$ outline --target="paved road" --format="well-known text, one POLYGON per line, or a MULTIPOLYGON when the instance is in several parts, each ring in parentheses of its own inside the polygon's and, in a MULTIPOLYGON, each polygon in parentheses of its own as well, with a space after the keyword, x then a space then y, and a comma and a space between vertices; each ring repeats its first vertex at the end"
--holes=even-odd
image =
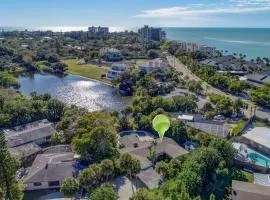
POLYGON ((181 62, 173 56, 167 56, 167 59, 170 65, 172 66, 178 71, 183 73, 183 76, 187 76, 191 79, 193 79, 197 81, 201 81, 202 82, 202 86, 205 91, 205 93, 214 93, 226 96, 233 100, 240 98, 245 102, 248 104, 248 109, 244 109, 243 111, 246 116, 250 117, 252 113, 251 109, 252 110, 256 109, 256 114, 259 118, 268 119, 270 122, 270 111, 265 111, 261 108, 255 105, 255 104, 248 100, 238 97, 232 95, 224 92, 210 85, 203 81, 189 70, 187 66, 186 66, 181 62))
POLYGON ((209 98, 202 96, 197 95, 194 93, 187 90, 189 89, 174 88, 176 89, 163 97, 168 98, 170 98, 176 96, 180 96, 193 95, 197 97, 198 99, 198 101, 196 103, 199 109, 202 109, 205 103, 210 101, 209 98))

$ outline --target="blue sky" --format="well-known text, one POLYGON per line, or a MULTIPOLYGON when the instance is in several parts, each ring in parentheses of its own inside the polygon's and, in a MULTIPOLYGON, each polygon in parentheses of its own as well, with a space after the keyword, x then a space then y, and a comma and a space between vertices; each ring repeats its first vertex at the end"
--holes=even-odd
POLYGON ((270 27, 270 0, 178 0, 0 0, 0 26, 32 27, 49 26, 83 26, 98 25, 122 27, 138 27, 147 24, 155 26, 171 27, 270 27))

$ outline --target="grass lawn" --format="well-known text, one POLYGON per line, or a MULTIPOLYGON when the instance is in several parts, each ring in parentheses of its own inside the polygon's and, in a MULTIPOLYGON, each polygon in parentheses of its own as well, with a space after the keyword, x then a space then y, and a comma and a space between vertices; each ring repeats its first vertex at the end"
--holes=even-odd
POLYGON ((242 171, 246 178, 248 182, 253 183, 254 183, 254 175, 251 173, 247 172, 243 170, 242 171))
POLYGON ((77 64, 78 60, 74 59, 70 59, 72 60, 64 60, 63 62, 67 64, 68 66, 68 71, 69 73, 78 75, 89 78, 93 79, 106 83, 110 84, 111 82, 111 81, 106 79, 101 78, 101 75, 107 73, 109 68, 107 67, 101 67, 94 65, 83 65, 77 64))

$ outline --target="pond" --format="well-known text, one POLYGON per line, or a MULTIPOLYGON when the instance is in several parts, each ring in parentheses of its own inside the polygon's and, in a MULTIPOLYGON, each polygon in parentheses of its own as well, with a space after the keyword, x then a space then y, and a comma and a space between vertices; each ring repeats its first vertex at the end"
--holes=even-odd
POLYGON ((18 77, 21 86, 19 89, 20 92, 28 96, 34 91, 40 94, 49 93, 55 98, 69 105, 73 104, 87 109, 90 111, 102 110, 103 109, 111 111, 119 111, 128 104, 128 99, 120 96, 116 94, 115 89, 108 85, 103 84, 97 81, 75 75, 69 75, 62 77, 60 77, 48 74, 36 74, 31 77, 18 77))

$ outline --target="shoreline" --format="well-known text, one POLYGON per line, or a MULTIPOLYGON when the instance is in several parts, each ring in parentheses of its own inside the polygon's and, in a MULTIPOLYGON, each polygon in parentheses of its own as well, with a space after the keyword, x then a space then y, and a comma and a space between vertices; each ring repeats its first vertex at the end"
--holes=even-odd
POLYGON ((83 78, 93 81, 98 82, 101 84, 107 85, 108 86, 112 86, 110 87, 114 88, 113 85, 99 80, 91 78, 77 74, 75 73, 69 72, 66 74, 71 75, 75 75, 80 77, 83 78))

